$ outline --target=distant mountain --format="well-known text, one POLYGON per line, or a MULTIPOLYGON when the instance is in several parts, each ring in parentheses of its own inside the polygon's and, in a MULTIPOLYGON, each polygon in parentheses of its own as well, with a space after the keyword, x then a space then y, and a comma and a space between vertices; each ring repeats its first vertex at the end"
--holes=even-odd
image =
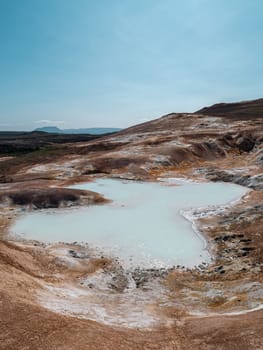
POLYGON ((260 99, 230 103, 220 103, 207 107, 205 107, 194 113, 199 114, 214 116, 227 117, 243 120, 256 119, 263 118, 263 98, 260 99))
POLYGON ((43 127, 35 129, 34 131, 36 131, 51 133, 60 133, 63 131, 55 126, 50 126, 48 127, 43 127))
POLYGON ((48 133, 67 134, 84 134, 99 135, 111 133, 120 131, 122 129, 118 128, 90 128, 70 129, 61 129, 55 126, 46 126, 48 127, 43 127, 35 129, 34 131, 46 132, 48 133))

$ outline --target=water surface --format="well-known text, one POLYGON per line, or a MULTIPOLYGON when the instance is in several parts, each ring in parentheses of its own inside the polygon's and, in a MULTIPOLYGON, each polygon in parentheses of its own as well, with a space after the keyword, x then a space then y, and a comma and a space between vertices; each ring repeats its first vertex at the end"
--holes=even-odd
POLYGON ((191 222, 187 220, 180 214, 181 210, 200 207, 207 207, 213 205, 222 205, 239 198, 246 192, 245 188, 237 185, 222 183, 188 183, 178 186, 172 185, 168 186, 160 183, 123 182, 119 180, 107 179, 100 179, 95 182, 72 186, 72 188, 91 190, 102 194, 113 201, 109 204, 63 210, 49 211, 44 210, 27 214, 19 218, 12 229, 12 233, 24 236, 26 238, 35 239, 47 242, 71 242, 75 241, 88 243, 95 247, 99 247, 109 253, 114 254, 128 264, 133 265, 152 266, 183 265, 191 267, 209 259, 209 255, 205 248, 205 240, 193 230, 191 222))

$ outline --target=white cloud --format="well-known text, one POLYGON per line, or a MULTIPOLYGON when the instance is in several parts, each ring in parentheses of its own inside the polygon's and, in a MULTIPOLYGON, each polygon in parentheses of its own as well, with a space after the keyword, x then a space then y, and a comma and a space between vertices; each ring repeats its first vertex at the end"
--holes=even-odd
POLYGON ((34 121, 34 123, 41 124, 63 124, 66 122, 64 121, 59 120, 55 120, 41 119, 43 120, 38 120, 34 121))

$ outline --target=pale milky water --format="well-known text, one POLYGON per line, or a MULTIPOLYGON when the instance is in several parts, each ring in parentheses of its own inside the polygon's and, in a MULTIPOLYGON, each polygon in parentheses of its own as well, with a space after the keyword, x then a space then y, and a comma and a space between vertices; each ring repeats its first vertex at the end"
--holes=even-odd
POLYGON ((193 230, 192 223, 184 218, 179 212, 186 209, 226 204, 239 198, 247 192, 245 188, 237 185, 222 183, 188 183, 178 186, 155 183, 126 182, 110 179, 100 179, 95 182, 72 186, 72 188, 91 190, 102 194, 113 201, 112 203, 73 209, 50 211, 44 210, 27 214, 19 218, 12 228, 11 233, 31 239, 35 239, 47 242, 71 242, 75 241, 88 243, 92 246, 101 248, 105 252, 118 256, 123 262, 133 266, 138 265, 145 267, 156 266, 170 266, 178 264, 191 267, 209 260, 209 253, 205 250, 205 240, 193 230))

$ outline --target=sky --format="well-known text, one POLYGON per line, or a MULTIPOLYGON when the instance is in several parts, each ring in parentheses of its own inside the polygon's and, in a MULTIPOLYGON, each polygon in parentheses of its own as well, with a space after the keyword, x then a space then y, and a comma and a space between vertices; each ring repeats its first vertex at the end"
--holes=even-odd
POLYGON ((125 127, 152 119, 171 112, 192 112, 204 106, 219 102, 237 101, 263 97, 263 0, 72 0, 0 0, 0 130, 31 130, 41 126, 54 125, 63 128, 100 127, 125 127))

